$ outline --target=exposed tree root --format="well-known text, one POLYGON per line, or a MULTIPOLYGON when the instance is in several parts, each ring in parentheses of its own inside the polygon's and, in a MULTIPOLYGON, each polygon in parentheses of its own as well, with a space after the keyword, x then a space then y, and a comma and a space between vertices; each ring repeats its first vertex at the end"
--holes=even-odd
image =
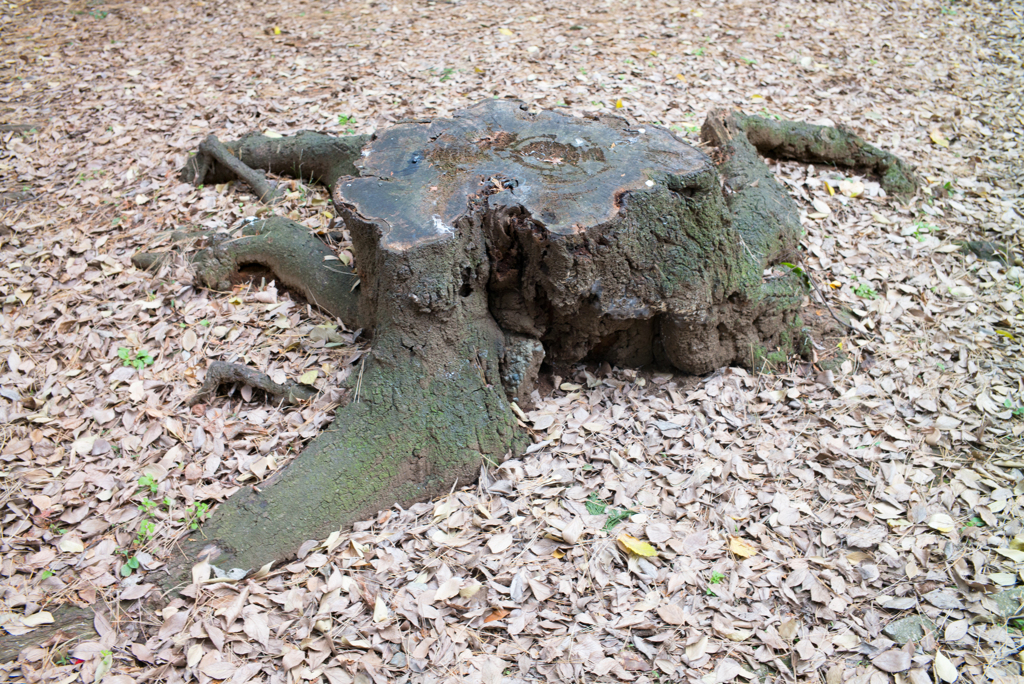
POLYGON ((267 374, 240 364, 215 361, 208 366, 205 380, 200 389, 187 401, 187 405, 191 406, 211 397, 222 384, 242 383, 263 391, 270 395, 281 398, 288 404, 303 404, 318 394, 314 388, 293 381, 283 384, 276 383, 267 374))
MULTIPOLYGON (((258 264, 270 269, 284 286, 294 289, 308 301, 334 316, 351 328, 359 327, 358 275, 338 260, 333 250, 304 226, 283 217, 272 217, 248 223, 237 238, 221 233, 180 233, 177 240, 190 242, 205 238, 207 246, 189 257, 195 271, 197 284, 218 291, 231 291, 230 276, 247 264, 258 264)), ((137 268, 148 270, 163 265, 170 254, 144 252, 134 256, 132 261, 137 268)))
POLYGON ((23 123, 21 124, 0 124, 0 133, 7 132, 16 132, 24 134, 42 128, 41 124, 31 123, 23 123))
POLYGON ((909 166, 896 156, 871 145, 844 127, 821 126, 798 122, 768 119, 736 113, 732 116, 735 124, 745 132, 747 138, 760 154, 768 157, 790 159, 811 163, 822 163, 853 168, 864 168, 878 175, 882 186, 888 194, 903 197, 912 196, 917 190, 920 181, 909 166))
POLYGON ((31 646, 37 646, 46 642, 53 647, 71 640, 87 640, 97 637, 94 626, 95 612, 91 607, 81 608, 71 604, 65 604, 50 610, 53 619, 52 623, 42 625, 23 635, 4 634, 0 641, 0 664, 16 659, 22 650, 31 646))
POLYGON ((209 135, 198 147, 198 156, 200 161, 196 179, 197 184, 202 184, 210 168, 215 162, 226 168, 237 178, 246 182, 261 201, 272 204, 281 199, 284 194, 282 190, 276 187, 269 182, 262 171, 253 169, 237 158, 213 135, 209 135))
MULTIPOLYGON (((236 141, 221 143, 225 149, 247 167, 312 182, 319 182, 332 189, 339 176, 358 175, 355 163, 363 146, 370 137, 365 135, 338 137, 304 130, 294 136, 270 137, 253 132, 236 141)), ((207 154, 200 153, 190 158, 179 174, 182 181, 195 184, 223 183, 240 178, 230 167, 207 154)))

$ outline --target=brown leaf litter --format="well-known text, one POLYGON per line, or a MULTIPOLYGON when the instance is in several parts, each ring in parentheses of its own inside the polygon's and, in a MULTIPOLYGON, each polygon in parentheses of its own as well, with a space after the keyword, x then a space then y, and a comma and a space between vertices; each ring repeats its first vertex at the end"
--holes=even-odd
MULTIPOLYGON (((29 647, 0 670, 12 682, 198 682, 687 681, 1011 681, 1020 676, 1024 400, 1020 256, 986 261, 960 246, 967 239, 1001 243, 1021 254, 1021 10, 999 2, 689 2, 484 4, 397 1, 333 4, 288 1, 256 10, 222 3, 152 5, 40 1, 0 7, 3 78, 0 82, 0 362, 0 627, 12 638, 42 628, 60 604, 100 605, 93 640, 29 647), (531 449, 442 500, 389 511, 329 539, 309 541, 292 564, 241 582, 198 566, 189 596, 162 600, 152 580, 174 539, 238 487, 257 485, 291 458, 331 417, 339 382, 359 368, 359 340, 258 273, 229 293, 196 291, 183 261, 153 277, 131 268, 130 255, 182 226, 231 231, 247 216, 268 211, 243 186, 193 187, 177 182, 175 171, 208 133, 231 139, 249 130, 368 132, 404 118, 443 115, 487 97, 510 97, 579 114, 608 110, 691 137, 708 108, 727 105, 797 120, 839 122, 917 164, 930 183, 924 194, 905 206, 882 197, 876 180, 792 163, 773 166, 805 210, 804 267, 834 312, 849 311, 842 327, 816 293, 808 304, 817 360, 782 362, 774 375, 724 369, 706 378, 682 378, 614 369, 572 368, 523 420, 535 436, 531 449), (301 378, 321 392, 310 405, 282 405, 244 386, 190 409, 185 405, 213 360, 242 362, 280 383, 301 378)), ((326 233, 333 218, 324 192, 289 181, 281 213, 326 233)))

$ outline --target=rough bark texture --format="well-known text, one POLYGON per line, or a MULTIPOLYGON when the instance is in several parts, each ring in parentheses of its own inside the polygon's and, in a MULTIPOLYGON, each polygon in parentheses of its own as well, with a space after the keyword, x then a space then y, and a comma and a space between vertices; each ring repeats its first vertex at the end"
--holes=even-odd
POLYGON ((238 364, 215 361, 208 366, 203 386, 186 402, 189 407, 211 397, 222 384, 246 384, 291 404, 303 404, 318 394, 314 388, 294 382, 288 382, 284 384, 276 383, 266 374, 238 364))
MULTIPOLYGON (((339 177, 357 174, 354 164, 369 136, 364 135, 337 137, 310 131, 303 131, 293 136, 283 137, 270 137, 257 133, 251 133, 236 141, 223 143, 226 148, 246 166, 276 174, 322 183, 331 189, 339 177)), ((180 172, 181 181, 196 184, 214 184, 237 180, 237 175, 231 170, 201 151, 193 156, 180 172)))
POLYGON ((896 156, 872 146, 845 128, 814 125, 800 122, 774 120, 734 113, 733 118, 736 126, 742 129, 751 144, 763 155, 775 158, 794 159, 811 163, 821 163, 868 170, 879 176, 883 188, 890 194, 898 196, 914 195, 920 183, 912 169, 896 156))
POLYGON ((91 608, 82 608, 68 604, 53 609, 49 609, 54 619, 53 623, 42 625, 25 634, 16 636, 5 633, 0 642, 0 664, 16 659, 21 651, 26 648, 39 646, 47 642, 56 645, 72 640, 87 640, 97 637, 94 627, 95 613, 91 608))
MULTIPOLYGON (((446 119, 400 124, 368 140, 303 133, 286 139, 252 135, 225 146, 244 166, 319 180, 332 188, 335 208, 352 236, 359 287, 319 240, 297 225, 278 218, 254 223, 236 237, 207 237, 208 245, 194 259, 199 283, 219 289, 230 287, 230 272, 249 262, 272 268, 281 281, 350 325, 373 329, 373 349, 333 424, 297 459, 258 488, 245 488, 222 505, 171 565, 174 580, 201 554, 223 570, 249 570, 290 555, 305 540, 325 537, 333 530, 392 506, 430 498, 475 478, 481 459, 496 462, 524 445, 508 400, 526 400, 543 359, 561 362, 603 359, 618 364, 668 363, 685 372, 702 373, 727 364, 758 366, 766 356, 791 352, 800 327, 797 310, 805 292, 799 276, 779 264, 795 260, 800 227, 795 206, 756 152, 870 166, 891 177, 914 182, 902 166, 849 133, 768 121, 725 112, 710 114, 702 133, 711 158, 660 128, 632 126, 614 116, 585 121, 550 112, 531 114, 515 102, 487 101, 446 119)), ((223 182, 232 173, 211 154, 200 154, 182 172, 192 181, 223 182)), ((139 258, 139 267, 158 265, 161 258, 139 258)))
MULTIPOLYGON (((296 291, 308 301, 353 327, 358 327, 358 277, 351 268, 338 261, 333 250, 304 226, 282 216, 247 222, 235 233, 177 233, 171 237, 176 242, 203 248, 188 256, 195 270, 197 284, 218 291, 231 291, 231 277, 242 267, 255 264, 269 268, 283 285, 296 291)), ((144 270, 151 270, 166 264, 170 254, 165 252, 142 252, 132 257, 133 265, 144 270)))

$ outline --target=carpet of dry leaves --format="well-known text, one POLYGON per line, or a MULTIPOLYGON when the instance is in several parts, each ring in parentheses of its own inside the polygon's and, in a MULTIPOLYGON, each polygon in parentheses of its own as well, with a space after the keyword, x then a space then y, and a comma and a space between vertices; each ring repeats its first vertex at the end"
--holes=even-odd
MULTIPOLYGON (((0 667, 0 680, 38 682, 487 682, 885 682, 1020 681, 1022 545, 1024 399, 1021 296, 1024 268, 961 252, 958 239, 998 240, 1020 248, 1024 135, 1021 7, 997 0, 521 2, 426 1, 137 2, 4 0, 0 5, 0 124, 0 147, 0 627, 9 634, 28 633, 65 603, 99 605, 95 640, 30 648, 0 667), (259 483, 295 455, 331 418, 335 388, 365 351, 352 334, 260 277, 228 294, 195 290, 184 262, 153 277, 129 265, 136 249, 159 246, 176 227, 236 230, 245 216, 269 211, 240 185, 196 188, 178 182, 175 171, 208 132, 229 140, 250 130, 370 132, 405 118, 441 115, 488 96, 581 114, 611 110, 642 123, 658 122, 693 140, 707 110, 724 105, 803 121, 840 123, 918 165, 928 185, 909 205, 886 199, 872 179, 786 162, 775 169, 805 212, 805 268, 836 311, 851 310, 850 329, 817 338, 815 363, 795 359, 773 375, 726 368, 704 379, 583 367, 570 370, 524 419, 536 441, 528 451, 440 501, 393 509, 348 531, 303 544, 298 561, 252 580, 202 582, 178 598, 162 597, 153 582, 174 538, 240 486, 259 483), (312 406, 280 407, 241 387, 194 411, 184 407, 211 358, 246 363, 279 379, 302 377, 326 390, 312 406), (904 646, 887 626, 915 615, 927 632, 904 646)), ((332 220, 326 193, 295 183, 281 212, 323 231, 332 220)), ((827 321, 829 314, 815 294, 808 313, 827 321)))

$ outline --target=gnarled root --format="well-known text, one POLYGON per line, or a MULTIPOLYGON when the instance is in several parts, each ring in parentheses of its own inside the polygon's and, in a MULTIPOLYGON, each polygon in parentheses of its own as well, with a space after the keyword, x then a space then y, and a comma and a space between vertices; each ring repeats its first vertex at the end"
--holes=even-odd
POLYGON ((16 659, 23 649, 44 645, 55 647, 68 641, 89 640, 97 637, 94 625, 96 614, 91 607, 82 608, 69 603, 53 608, 48 608, 53 618, 53 622, 42 625, 24 634, 18 635, 5 635, 0 641, 0 663, 5 663, 16 659))
MULTIPOLYGON (((369 136, 364 135, 337 137, 309 131, 303 131, 295 135, 274 138, 256 133, 251 133, 236 141, 220 143, 224 149, 246 167, 313 182, 319 182, 332 189, 338 177, 359 175, 354 164, 369 136)), ((230 166, 204 152, 200 145, 200 153, 190 158, 180 172, 181 180, 195 185, 227 182, 241 177, 230 166)))
POLYGON ((196 177, 197 185, 203 183, 210 167, 215 163, 219 163, 237 178, 246 182, 261 201, 271 204, 283 198, 283 192, 267 180, 263 172, 250 167, 234 156, 212 133, 199 146, 198 151, 199 163, 196 177))
POLYGON ((188 568, 202 556, 226 573, 236 569, 248 571, 291 556, 302 539, 324 539, 333 531, 392 507, 396 501, 406 505, 448 493, 454 483, 463 484, 476 480, 482 459, 496 463, 525 446, 525 436, 517 433, 494 367, 485 371, 471 362, 454 360, 433 374, 415 358, 405 358, 395 365, 372 360, 367 365, 359 397, 338 410, 330 428, 316 437, 297 459, 256 488, 245 488, 228 499, 191 539, 181 540, 180 554, 169 565, 164 587, 169 590, 187 580, 188 568))
POLYGON ((916 192, 920 181, 911 167, 895 155, 875 147, 844 127, 833 127, 781 120, 773 120, 736 113, 727 116, 722 112, 713 112, 708 119, 730 116, 737 127, 743 130, 747 138, 760 154, 770 157, 788 159, 810 163, 822 163, 853 168, 864 168, 878 175, 883 189, 891 195, 906 197, 911 196, 916 192))
POLYGON ((314 388, 299 384, 293 381, 282 384, 274 382, 266 373, 238 364, 214 361, 208 367, 204 383, 196 393, 187 401, 187 405, 191 406, 212 396, 221 384, 242 383, 263 391, 270 395, 281 398, 288 404, 303 404, 318 394, 314 388))
MULTIPOLYGON (((230 276, 245 265, 258 264, 270 269, 283 285, 296 291, 309 301, 353 328, 359 327, 358 277, 351 268, 338 261, 333 250, 303 225, 282 217, 272 217, 250 222, 236 238, 224 233, 181 233, 178 240, 206 238, 208 246, 189 257, 195 271, 197 284, 217 291, 231 291, 230 276)), ((138 268, 147 270, 160 267, 170 254, 144 252, 134 256, 132 262, 138 268)))

